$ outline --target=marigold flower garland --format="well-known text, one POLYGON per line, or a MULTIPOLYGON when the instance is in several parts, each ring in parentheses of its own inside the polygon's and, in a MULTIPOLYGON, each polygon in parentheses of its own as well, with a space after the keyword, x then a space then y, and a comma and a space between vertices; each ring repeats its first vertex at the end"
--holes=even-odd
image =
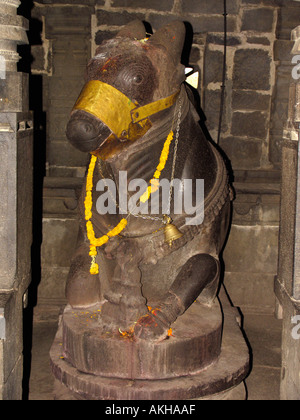
POLYGON ((92 223, 90 219, 92 218, 92 200, 93 178, 94 171, 97 158, 96 156, 92 155, 88 171, 86 183, 86 195, 84 205, 85 203, 85 215, 87 232, 87 236, 89 240, 90 244, 90 250, 89 254, 92 258, 92 261, 90 269, 90 273, 94 275, 99 273, 99 267, 96 261, 97 251, 97 247, 100 247, 106 243, 107 243, 110 237, 116 236, 124 230, 127 224, 127 219, 122 219, 118 225, 113 229, 105 235, 99 238, 96 238, 92 223))
POLYGON ((161 172, 164 168, 166 164, 169 154, 170 145, 173 139, 174 134, 172 130, 168 135, 167 140, 166 140, 160 157, 160 161, 158 166, 157 167, 152 179, 150 181, 151 186, 149 186, 144 194, 140 197, 140 201, 144 203, 150 198, 151 193, 153 193, 158 190, 159 186, 159 180, 161 173, 161 172))
MULTIPOLYGON (((88 171, 86 182, 86 195, 84 203, 85 207, 85 215, 87 234, 90 244, 90 250, 89 254, 92 258, 92 261, 90 269, 90 274, 95 275, 99 273, 99 267, 96 261, 97 251, 97 247, 100 247, 108 242, 110 238, 119 235, 126 227, 128 223, 127 219, 123 218, 118 225, 106 234, 99 238, 96 238, 92 222, 91 223, 92 213, 92 207, 93 203, 92 200, 93 178, 94 171, 97 160, 96 156, 92 155, 88 171)), ((171 131, 166 140, 160 157, 160 161, 157 167, 153 177, 150 181, 151 186, 149 186, 144 194, 140 197, 140 201, 144 203, 149 199, 151 194, 155 192, 159 187, 159 180, 161 173, 165 166, 169 155, 170 145, 173 139, 173 131, 171 131)))

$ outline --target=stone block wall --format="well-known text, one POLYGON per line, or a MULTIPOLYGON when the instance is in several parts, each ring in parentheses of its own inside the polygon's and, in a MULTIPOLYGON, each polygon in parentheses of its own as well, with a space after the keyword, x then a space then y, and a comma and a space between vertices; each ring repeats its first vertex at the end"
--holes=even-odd
MULTIPOLYGON (((290 34, 300 13, 300 3, 296 1, 276 0, 227 0, 227 66, 222 130, 219 144, 228 158, 236 191, 236 198, 233 208, 233 225, 224 254, 225 270, 225 283, 235 304, 248 309, 274 310, 273 278, 277 271, 277 263, 282 133, 287 114, 288 100, 286 88, 290 81, 290 71, 291 58, 288 52, 291 48, 290 34)), ((40 0, 35 3, 32 13, 33 20, 40 23, 40 41, 32 47, 32 75, 43 77, 43 109, 47 116, 47 145, 44 211, 45 233, 49 230, 49 224, 53 222, 51 235, 55 235, 56 226, 63 222, 76 224, 76 190, 80 185, 88 157, 72 148, 66 141, 65 128, 71 108, 84 82, 83 78, 85 64, 101 42, 115 35, 121 26, 135 19, 141 19, 154 31, 171 20, 179 19, 186 22, 188 38, 183 57, 184 64, 189 64, 200 72, 200 81, 198 91, 206 126, 213 140, 217 142, 222 82, 224 31, 223 1, 218 0, 143 0, 76 0, 71 3, 66 0, 40 0), (70 179, 78 185, 68 189, 70 179)), ((68 246, 65 242, 61 245, 57 230, 57 256, 52 258, 50 265, 44 260, 41 290, 54 266, 61 272, 63 285, 68 266, 67 259, 62 268, 60 257, 62 247, 68 246)), ((41 298, 57 298, 63 294, 47 285, 47 293, 41 293, 41 298)), ((53 244, 52 238, 45 234, 43 245, 46 256, 53 244)))
MULTIPOLYGON (((103 40, 114 36, 120 27, 134 19, 141 19, 149 24, 153 31, 172 20, 179 19, 187 22, 188 33, 193 39, 190 52, 189 64, 199 69, 201 74, 201 81, 199 91, 210 134, 216 140, 217 136, 222 78, 224 31, 223 2, 203 0, 198 2, 175 0, 153 1, 127 0, 99 0, 77 1, 71 6, 67 0, 44 0, 37 3, 33 11, 33 18, 43 21, 42 45, 33 46, 32 51, 34 58, 32 69, 35 74, 45 74, 49 84, 44 88, 49 94, 46 105, 50 110, 49 117, 49 152, 47 158, 51 174, 56 173, 68 176, 70 167, 76 168, 86 165, 82 155, 66 147, 64 132, 68 112, 81 88, 85 63, 96 48, 103 40), (58 110, 52 117, 51 112, 52 107, 58 110)), ((283 104, 283 95, 275 84, 278 73, 290 59, 288 52, 291 48, 290 34, 293 26, 296 22, 300 7, 298 1, 268 0, 261 1, 245 0, 228 0, 227 5, 227 29, 228 33, 226 94, 221 146, 228 155, 235 169, 247 169, 276 168, 280 167, 280 140, 275 136, 282 136, 283 123, 287 110, 287 102, 283 104), (272 106, 275 113, 271 118, 272 106)))
MULTIPOLYGON (((234 169, 245 169, 249 170, 267 168, 275 169, 280 167, 280 145, 277 139, 271 138, 270 131, 272 124, 279 124, 277 114, 275 119, 271 117, 272 98, 276 107, 276 92, 274 92, 277 67, 284 60, 290 60, 286 52, 291 43, 289 29, 296 20, 300 7, 296 1, 250 1, 230 0, 227 4, 227 70, 224 115, 221 145, 231 161, 234 169), (282 48, 285 52, 285 56, 282 55, 282 48)), ((121 1, 96 2, 96 15, 92 22, 94 39, 94 48, 105 39, 115 34, 120 26, 136 18, 141 19, 149 23, 154 31, 164 24, 175 19, 180 19, 188 23, 187 27, 192 33, 193 41, 189 59, 189 64, 199 69, 201 74, 201 82, 199 88, 202 107, 206 117, 206 124, 213 139, 217 140, 222 79, 224 31, 223 1, 167 1, 157 2, 121 1)), ((286 102, 285 115, 281 115, 281 128, 283 128, 283 119, 286 114, 287 106, 286 102)))

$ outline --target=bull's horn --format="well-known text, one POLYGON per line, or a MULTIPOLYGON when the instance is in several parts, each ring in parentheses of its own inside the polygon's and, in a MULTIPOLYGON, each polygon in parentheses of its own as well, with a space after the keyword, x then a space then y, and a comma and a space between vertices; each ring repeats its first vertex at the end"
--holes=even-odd
POLYGON ((146 36, 146 30, 144 25, 142 21, 138 20, 134 20, 125 26, 118 32, 117 37, 128 37, 128 38, 140 40, 145 38, 146 36))
POLYGON ((148 42, 151 42, 152 44, 164 46, 168 52, 173 58, 175 64, 181 61, 181 57, 186 35, 186 29, 184 23, 180 21, 173 21, 156 31, 151 37, 148 42))

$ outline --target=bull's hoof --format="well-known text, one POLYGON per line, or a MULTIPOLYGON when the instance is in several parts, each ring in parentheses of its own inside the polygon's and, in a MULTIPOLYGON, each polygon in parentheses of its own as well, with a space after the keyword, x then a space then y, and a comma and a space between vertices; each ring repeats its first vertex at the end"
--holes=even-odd
POLYGON ((161 311, 157 310, 158 311, 152 311, 152 313, 147 314, 140 318, 135 326, 134 331, 134 336, 138 339, 150 341, 154 341, 158 342, 162 341, 168 337, 169 326, 164 323, 158 318, 156 314, 161 311))

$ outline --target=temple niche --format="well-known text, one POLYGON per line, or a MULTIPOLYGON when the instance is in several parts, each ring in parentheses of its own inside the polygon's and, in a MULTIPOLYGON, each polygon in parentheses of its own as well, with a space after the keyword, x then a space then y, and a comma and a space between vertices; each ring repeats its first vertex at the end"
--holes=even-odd
MULTIPOLYGON (((243 327, 248 317, 274 316, 282 330, 281 364, 272 371, 280 387, 280 399, 300 399, 298 334, 299 312, 298 249, 298 151, 299 129, 299 23, 300 2, 288 0, 227 0, 225 17, 223 1, 164 0, 160 1, 116 0, 40 0, 34 1, 0 0, 0 88, 0 189, 4 198, 0 203, 0 382, 0 399, 20 399, 29 392, 25 384, 30 377, 31 321, 50 319, 61 322, 50 355, 55 381, 53 395, 58 399, 84 398, 89 399, 113 398, 144 399, 146 395, 168 399, 174 390, 160 389, 161 382, 174 376, 181 378, 191 373, 193 392, 189 394, 179 382, 174 385, 178 392, 175 398, 246 399, 247 381, 253 379, 251 339, 243 341, 243 327), (165 263, 142 266, 143 295, 137 293, 138 272, 123 278, 138 297, 138 309, 131 310, 131 296, 124 294, 125 313, 115 306, 118 293, 109 289, 109 279, 113 277, 115 288, 121 287, 121 281, 112 265, 107 265, 104 285, 99 295, 107 304, 104 309, 91 300, 87 306, 93 328, 86 334, 86 315, 72 303, 69 278, 81 223, 79 214, 90 154, 73 146, 66 135, 70 114, 85 83, 86 66, 108 40, 116 37, 127 25, 136 20, 144 22, 146 34, 154 33, 174 21, 184 21, 186 34, 180 62, 200 75, 194 98, 201 126, 209 140, 220 153, 227 169, 231 211, 229 230, 219 255, 217 299, 210 308, 194 305, 176 320, 178 330, 182 332, 184 322, 193 324, 195 318, 208 319, 206 336, 197 336, 197 322, 190 333, 194 344, 186 344, 186 358, 180 356, 183 343, 173 348, 171 334, 163 343, 157 359, 152 359, 153 343, 142 341, 136 349, 126 334, 134 317, 142 317, 145 304, 153 309, 154 295, 162 287, 165 295, 171 286, 165 278, 160 285, 160 269, 174 277, 187 261, 183 255, 195 256, 185 243, 169 255, 166 246, 156 242, 156 255, 166 253, 165 263), (107 344, 93 332, 101 310, 107 331, 112 335, 114 326, 124 333, 115 348, 112 340, 107 344), (151 389, 125 391, 125 387, 115 390, 114 378, 154 381, 151 389), (226 386, 226 351, 236 339, 238 343, 232 369, 232 383, 226 386), (91 348, 110 353, 111 359, 86 358, 85 350, 91 348), (105 377, 104 382, 86 383, 78 372, 105 377), (218 366, 219 381, 210 381, 207 365, 218 366), (138 369, 127 366, 129 352, 138 369), (169 362, 179 358, 175 371, 169 362), (67 362, 78 373, 67 371, 67 362), (193 345, 199 350, 194 361, 193 345), (207 359, 209 353, 202 348, 211 349, 211 360, 207 359), (65 347, 61 352, 58 347, 62 341, 65 347), (75 312, 80 321, 74 325, 75 312), (224 31, 226 17, 226 50, 224 31)), ((110 257, 129 272, 131 258, 125 249, 113 248, 113 238, 110 257)), ((151 256, 150 246, 139 243, 132 253, 138 266, 143 253, 151 256)), ((194 242, 199 232, 194 228, 187 233, 194 242)), ((174 223, 181 233, 187 234, 183 225, 174 223)), ((159 147, 153 155, 154 162, 160 159, 159 147)), ((267 367, 278 357, 273 354, 266 363, 267 367)), ((172 245, 180 244, 185 242, 180 236, 172 245)), ((176 326, 168 325, 169 330, 176 331, 176 326)), ((104 257, 98 249, 98 260, 104 257)), ((128 250, 133 245, 128 238, 128 250)))

